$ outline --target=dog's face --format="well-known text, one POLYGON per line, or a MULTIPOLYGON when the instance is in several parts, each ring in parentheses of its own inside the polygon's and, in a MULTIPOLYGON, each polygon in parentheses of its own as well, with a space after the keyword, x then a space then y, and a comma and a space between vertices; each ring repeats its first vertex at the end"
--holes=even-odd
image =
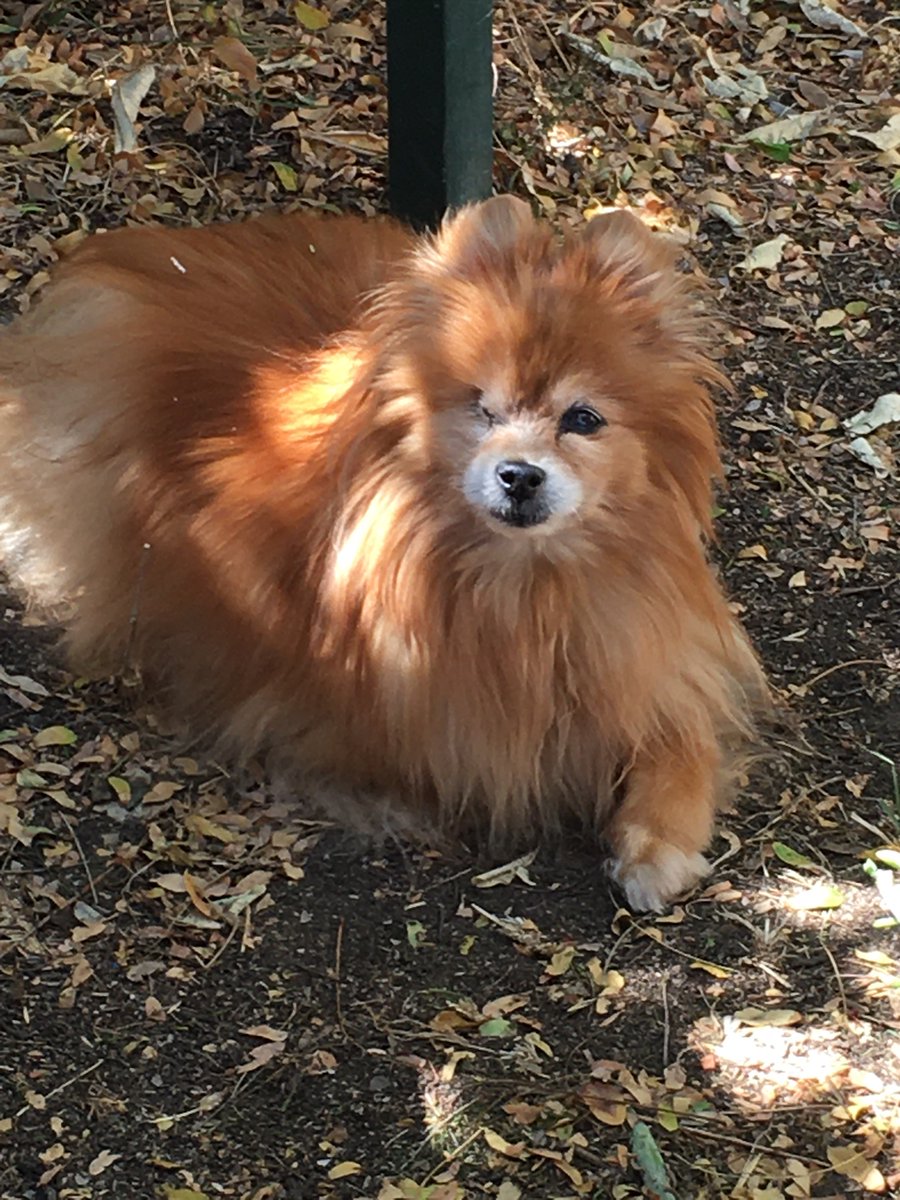
POLYGON ((649 488, 674 481, 673 502, 694 507, 688 477, 696 477, 696 495, 705 497, 717 457, 706 392, 696 379, 711 373, 686 314, 690 307, 665 247, 626 213, 598 219, 560 245, 521 202, 502 197, 464 211, 447 224, 397 297, 408 321, 403 335, 403 391, 417 400, 414 442, 449 505, 461 497, 481 530, 564 552, 573 531, 595 533, 634 511, 649 488))

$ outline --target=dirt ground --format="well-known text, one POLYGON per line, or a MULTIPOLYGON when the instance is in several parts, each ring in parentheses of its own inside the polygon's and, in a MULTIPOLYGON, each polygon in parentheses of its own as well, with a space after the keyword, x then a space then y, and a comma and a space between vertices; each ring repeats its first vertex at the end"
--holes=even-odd
MULTIPOLYGON (((900 22, 891 2, 749 1, 544 3, 497 5, 496 181, 564 225, 600 203, 631 203, 678 239, 711 280, 724 364, 736 388, 720 409, 728 473, 719 501, 717 562, 783 703, 771 750, 720 824, 712 882, 662 918, 636 918, 622 908, 596 853, 570 846, 484 875, 494 865, 393 843, 365 846, 341 831, 305 822, 265 788, 163 735, 124 682, 72 679, 54 652, 54 631, 9 594, 0 598, 0 1189, 3 1200, 305 1200, 314 1197, 431 1200, 661 1196, 761 1200, 900 1192, 900 731, 896 524, 900 506, 890 420, 866 432, 845 423, 900 387, 900 98, 900 22)), ((383 7, 351 0, 27 4, 0 5, 0 303, 7 318, 27 304, 55 259, 87 231, 132 221, 203 222, 299 204, 374 211, 386 205, 383 7)))

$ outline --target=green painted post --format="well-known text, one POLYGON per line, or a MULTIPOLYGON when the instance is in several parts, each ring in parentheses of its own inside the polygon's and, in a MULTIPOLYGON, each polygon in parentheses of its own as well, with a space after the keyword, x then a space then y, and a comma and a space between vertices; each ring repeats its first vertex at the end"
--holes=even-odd
POLYGON ((389 194, 393 214, 419 228, 435 228, 445 211, 491 195, 492 159, 492 0, 387 0, 388 83, 389 99, 389 194))

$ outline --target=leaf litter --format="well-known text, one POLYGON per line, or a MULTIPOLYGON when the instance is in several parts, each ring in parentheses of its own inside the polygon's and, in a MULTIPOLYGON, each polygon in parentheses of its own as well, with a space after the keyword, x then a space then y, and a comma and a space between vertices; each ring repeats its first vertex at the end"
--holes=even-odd
MULTIPOLYGON (((900 965, 894 941, 898 830, 896 685, 896 387, 900 33, 887 3, 738 3, 656 7, 649 4, 496 6, 496 181, 564 225, 609 205, 633 204, 708 274, 716 306, 728 316, 719 347, 737 392, 721 408, 729 474, 718 512, 721 568, 787 705, 774 761, 747 782, 738 814, 725 816, 713 883, 666 918, 648 921, 618 910, 596 860, 533 855, 501 865, 452 861, 433 851, 349 845, 343 835, 301 820, 289 801, 174 746, 119 686, 73 680, 60 671, 37 614, 21 614, 11 598, 0 629, 0 966, 10 977, 0 1129, 11 1162, 0 1182, 11 1200, 37 1182, 65 1194, 203 1197, 378 1196, 379 1200, 664 1195, 767 1197, 887 1191, 898 1187, 900 965)), ((384 11, 380 5, 234 0, 210 4, 138 2, 87 19, 78 6, 9 4, 0 21, 0 302, 9 314, 29 304, 55 259, 92 230, 132 221, 206 222, 294 204, 376 211, 384 206, 384 11)))

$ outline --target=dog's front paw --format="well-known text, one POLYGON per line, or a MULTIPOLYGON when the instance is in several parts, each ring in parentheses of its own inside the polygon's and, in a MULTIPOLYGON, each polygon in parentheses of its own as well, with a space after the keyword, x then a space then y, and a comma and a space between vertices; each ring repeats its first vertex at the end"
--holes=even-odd
POLYGON ((670 843, 648 838, 642 846, 639 859, 617 856, 613 862, 612 875, 624 892, 629 907, 634 910, 661 912, 680 894, 690 889, 709 872, 710 866, 703 854, 686 852, 670 843))

